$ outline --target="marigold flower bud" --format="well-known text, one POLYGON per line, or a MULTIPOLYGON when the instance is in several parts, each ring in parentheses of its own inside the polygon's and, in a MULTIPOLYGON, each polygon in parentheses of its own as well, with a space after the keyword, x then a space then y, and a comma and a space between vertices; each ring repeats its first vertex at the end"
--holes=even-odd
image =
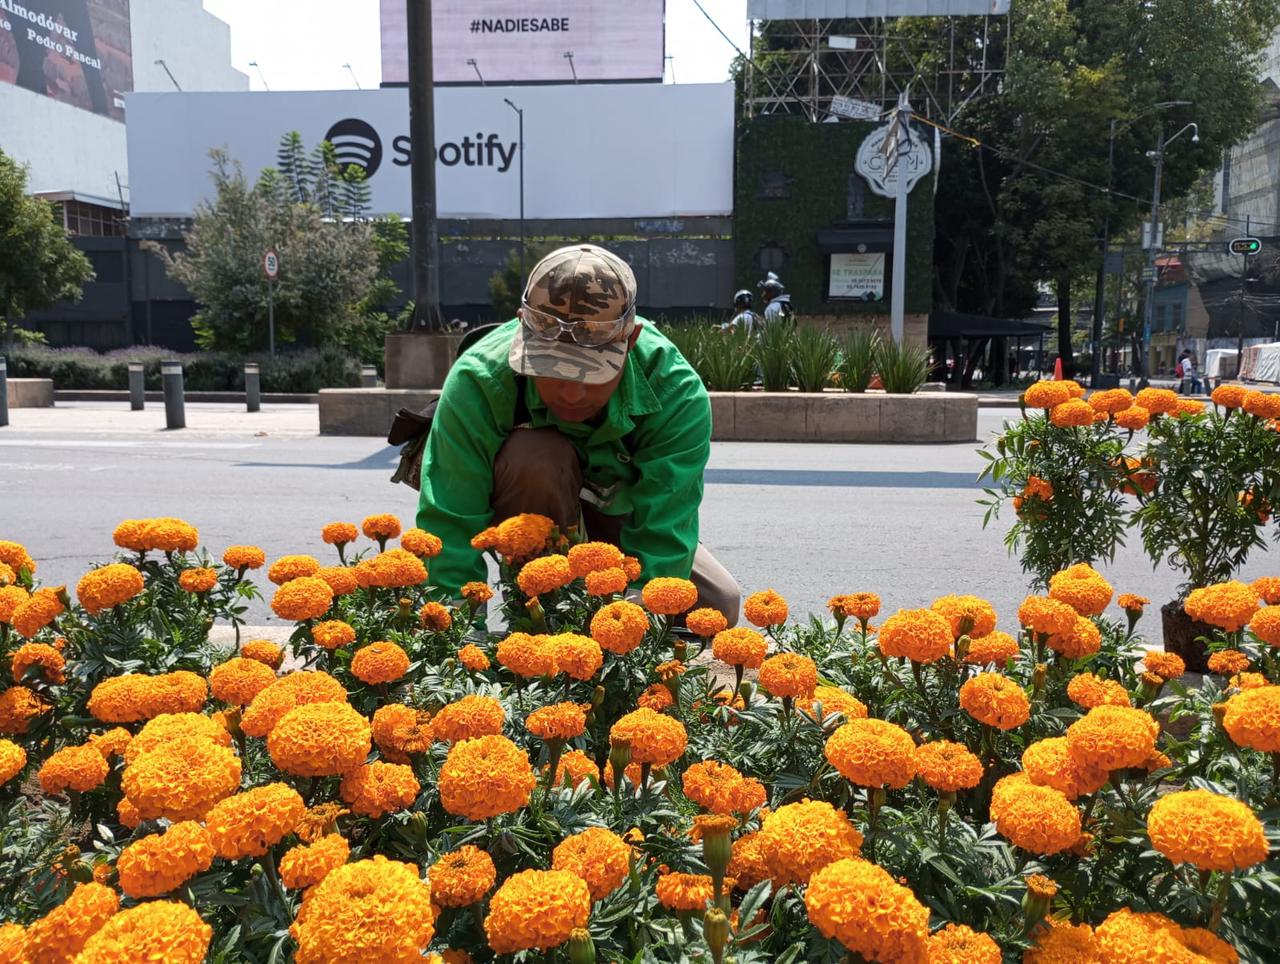
POLYGON ((724 911, 717 907, 713 907, 708 910, 704 916, 704 936, 711 951, 715 964, 721 964, 729 936, 730 926, 724 911))

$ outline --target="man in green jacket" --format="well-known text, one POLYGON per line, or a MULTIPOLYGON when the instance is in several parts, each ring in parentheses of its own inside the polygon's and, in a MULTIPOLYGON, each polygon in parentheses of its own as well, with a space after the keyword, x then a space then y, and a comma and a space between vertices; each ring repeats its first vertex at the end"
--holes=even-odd
POLYGON ((710 451, 710 401, 697 374, 667 338, 635 313, 637 287, 631 268, 615 254, 594 245, 577 245, 555 250, 532 269, 517 318, 489 333, 460 357, 446 380, 424 452, 417 525, 441 537, 445 549, 432 565, 432 581, 454 594, 464 582, 486 578, 485 561, 469 544, 471 537, 493 523, 524 511, 546 515, 563 527, 578 525, 590 539, 611 542, 641 561, 642 581, 659 576, 690 578, 699 590, 699 605, 719 609, 735 624, 741 593, 735 580, 698 540, 704 470, 710 451))

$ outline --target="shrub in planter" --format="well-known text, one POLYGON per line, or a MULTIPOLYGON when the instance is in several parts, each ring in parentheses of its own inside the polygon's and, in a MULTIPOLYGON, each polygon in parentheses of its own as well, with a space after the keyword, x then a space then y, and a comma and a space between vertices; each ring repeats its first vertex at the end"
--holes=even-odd
POLYGON ((878 331, 874 327, 857 328, 849 334, 840 345, 840 357, 836 369, 840 386, 846 391, 856 393, 865 393, 874 374, 879 351, 880 339, 878 331))
POLYGON ((793 345, 796 335, 796 323, 782 320, 759 325, 754 347, 755 360, 759 368, 764 390, 768 392, 785 392, 793 382, 793 345))
POLYGON ((840 345, 834 336, 826 329, 800 328, 795 331, 792 346, 792 369, 800 392, 821 392, 830 382, 840 354, 840 345))
POLYGON ((735 392, 750 388, 755 376, 756 369, 752 349, 752 337, 742 330, 710 330, 702 341, 702 376, 709 391, 726 392, 735 392))
POLYGON ((925 346, 904 342, 900 343, 889 339, 880 341, 876 359, 877 370, 885 390, 888 394, 913 394, 926 382, 929 368, 929 349, 925 346))

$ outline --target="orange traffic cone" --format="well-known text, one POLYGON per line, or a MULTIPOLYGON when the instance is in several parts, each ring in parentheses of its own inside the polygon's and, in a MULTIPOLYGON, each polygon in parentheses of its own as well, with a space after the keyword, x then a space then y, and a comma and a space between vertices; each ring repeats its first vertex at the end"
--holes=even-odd
POLYGON ((1053 381, 1054 380, 1058 381, 1063 380, 1063 365, 1061 355, 1055 361, 1053 381))

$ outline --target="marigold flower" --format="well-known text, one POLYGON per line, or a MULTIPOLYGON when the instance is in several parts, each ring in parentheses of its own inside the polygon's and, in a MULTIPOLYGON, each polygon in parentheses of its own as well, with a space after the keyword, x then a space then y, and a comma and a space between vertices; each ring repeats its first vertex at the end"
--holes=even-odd
POLYGON ((206 817, 206 826, 217 855, 229 860, 265 854, 269 848, 293 832, 305 813, 306 807, 300 795, 285 783, 273 783, 230 796, 213 806, 206 817))
POLYGON ((553 785, 560 786, 567 785, 575 789, 585 781, 589 780, 600 781, 601 775, 598 767, 593 760, 580 750, 570 750, 562 754, 557 766, 553 785))
POLYGON ((361 560, 354 568, 354 574, 359 585, 363 588, 382 588, 401 589, 420 585, 427 580, 427 571, 421 559, 403 549, 389 549, 371 558, 361 560))
POLYGON ((470 672, 482 672, 488 670, 491 664, 489 658, 479 646, 470 643, 458 650, 458 659, 460 664, 470 672))
POLYGON ((796 653, 781 653, 764 660, 759 670, 759 682, 769 693, 776 697, 803 699, 811 699, 817 684, 817 667, 812 659, 796 653))
POLYGON ((1085 768, 1113 770, 1140 766, 1152 754, 1159 731, 1158 722, 1144 710, 1104 704, 1090 709, 1086 715, 1069 726, 1066 733, 1070 754, 1085 768))
POLYGON ((86 941, 78 960, 107 964, 127 964, 139 961, 163 961, 167 964, 199 964, 205 960, 213 931, 190 906, 176 901, 150 901, 116 913, 86 941))
POLYGON ((547 644, 552 648, 557 670, 568 674, 571 678, 582 681, 590 680, 603 665, 603 654, 601 645, 591 637, 573 633, 561 633, 547 638, 547 644))
POLYGON ((479 738, 463 740, 452 747, 439 773, 438 786, 441 804, 447 812, 472 820, 482 820, 520 809, 527 804, 536 781, 526 753, 502 735, 488 735, 479 738))
POLYGON ((1095 930, 1094 936, 1103 961, 1214 961, 1234 964, 1239 958, 1233 947, 1202 928, 1185 928, 1159 913, 1138 913, 1124 907, 1108 916, 1095 930))
POLYGON ((28 928, 25 935, 25 954, 20 957, 4 956, 3 940, 0 938, 0 960, 34 964, 73 961, 83 949, 88 940, 104 926, 119 909, 119 896, 110 888, 97 882, 77 884, 70 897, 28 928))
POLYGON ((463 740, 501 734, 505 721, 505 713, 498 700, 488 696, 471 694, 463 697, 443 707, 433 719, 431 731, 434 739, 444 742, 457 743, 463 740))
POLYGON ((126 798, 142 820, 164 818, 174 822, 203 818, 210 807, 236 790, 240 785, 241 763, 233 751, 200 735, 190 735, 169 739, 125 767, 121 784, 126 798))
POLYGON ((289 933, 299 945, 295 957, 296 964, 338 964, 346 961, 417 962, 435 935, 435 916, 430 885, 420 877, 416 866, 377 856, 336 867, 306 893, 289 933))
POLYGON ((837 687, 827 686, 816 686, 811 698, 798 700, 796 706, 804 713, 819 722, 838 714, 849 720, 868 717, 868 710, 865 704, 852 695, 837 687))
POLYGON ((990 812, 998 832, 1016 846, 1031 853, 1046 856, 1070 849, 1081 836, 1081 815, 1062 792, 1049 786, 1033 784, 1026 774, 1020 773, 1001 778, 993 789, 990 812))
POLYGON ((298 622, 320 618, 330 609, 334 596, 333 591, 324 580, 313 576, 294 579, 279 587, 274 594, 271 604, 272 610, 282 619, 298 622))
POLYGON ((46 794, 56 794, 68 789, 80 792, 87 792, 102 784, 109 772, 107 763, 99 751, 90 745, 64 747, 54 752, 39 769, 38 776, 41 787, 46 794))
POLYGON ((1135 404, 1145 409, 1153 415, 1173 413, 1177 410, 1179 398, 1176 392, 1168 389, 1144 388, 1139 391, 1135 398, 1135 404))
POLYGON ((593 616, 590 626, 590 635, 605 650, 619 656, 625 655, 639 646, 650 627, 649 619, 642 608, 632 602, 618 601, 604 606, 593 616))
POLYGON ((610 741, 628 740, 631 747, 631 758, 633 763, 648 764, 654 767, 663 767, 678 760, 684 753, 687 743, 687 733, 683 724, 679 721, 642 707, 621 717, 610 729, 610 741))
POLYGON ((376 761, 358 767, 348 772, 342 779, 339 790, 340 798, 350 806, 355 814, 375 818, 411 807, 418 796, 421 786, 411 767, 403 764, 376 761))
POLYGON ((1098 652, 1101 646, 1101 632, 1093 620, 1079 615, 1069 632, 1051 635, 1047 641, 1048 647, 1066 658, 1073 660, 1085 658, 1098 652))
POLYGON ((338 834, 328 834, 312 843, 294 846, 281 857, 279 865, 279 875, 284 886, 290 889, 305 889, 317 885, 330 873, 346 863, 350 855, 350 847, 346 839, 338 834))
POLYGON ((1103 679, 1091 673, 1080 673, 1069 681, 1067 688, 1068 697, 1082 707, 1089 709, 1106 704, 1127 707, 1131 705, 1129 694, 1118 681, 1103 679))
POLYGON ((714 658, 733 666, 748 669, 758 669, 762 664, 766 654, 768 645, 764 637, 755 631, 744 627, 737 627, 722 631, 714 636, 712 650, 714 658))
POLYGON ((255 660, 264 664, 275 670, 279 669, 283 661, 283 649, 269 640, 258 639, 246 641, 241 647, 240 655, 245 658, 255 660))
POLYGON ((225 565, 241 571, 261 568, 265 563, 265 553, 260 547, 249 545, 235 545, 227 548, 223 553, 222 560, 225 565))
POLYGON ((1231 676, 1244 672, 1250 665, 1250 658, 1241 651, 1233 649, 1224 649, 1210 654, 1208 658, 1208 669, 1212 672, 1220 675, 1231 676))
POLYGON ((189 568, 179 574, 178 582, 180 587, 185 591, 194 594, 199 594, 209 592, 217 585, 218 577, 216 570, 209 568, 189 568))
POLYGON ((17 735, 25 734, 33 721, 43 714, 50 711, 52 707, 41 699, 31 690, 24 686, 13 686, 0 693, 0 734, 17 735))
POLYGON ((140 674, 128 674, 104 680, 95 687, 88 702, 88 710, 95 718, 107 723, 129 723, 143 721, 165 713, 199 712, 208 697, 207 685, 204 679, 189 671, 177 671, 172 673, 151 676, 140 674))
POLYGON ((1063 737, 1044 738, 1028 746, 1022 755, 1022 766, 1028 778, 1033 784, 1051 787, 1065 795, 1072 802, 1079 797, 1097 792, 1106 784, 1109 775, 1108 770, 1081 762, 1070 753, 1067 740, 1063 737))
POLYGON ((1009 660, 1015 659, 1020 651, 1019 641, 1011 635, 1001 631, 995 631, 987 635, 971 639, 969 646, 964 655, 963 662, 970 665, 1006 666, 1009 660))
POLYGON ((587 573, 585 577, 585 584, 588 595, 602 597, 614 595, 625 592, 629 583, 626 573, 620 568, 611 568, 587 573))
POLYGON ((395 515, 386 513, 367 516, 361 523, 361 530, 367 538, 377 540, 387 540, 395 538, 401 534, 401 523, 395 515))
POLYGON ((37 569, 37 564, 22 544, 7 540, 0 540, 0 561, 19 573, 25 568, 33 575, 37 569))
POLYGON ((354 569, 344 566, 322 566, 315 572, 314 577, 323 580, 331 589, 335 597, 349 594, 356 591, 360 586, 354 569))
POLYGON ((683 613, 693 608, 697 601, 697 590, 693 583, 686 579, 666 577, 657 577, 647 582, 642 591, 642 603, 651 613, 671 616, 683 613))
POLYGON ((494 546, 499 554, 512 562, 518 562, 541 553, 547 546, 556 527, 554 521, 542 515, 525 513, 504 520, 497 526, 494 536, 494 546))
POLYGON ((1257 579, 1250 585, 1261 600, 1268 605, 1275 605, 1280 604, 1280 577, 1269 576, 1257 579))
POLYGON ((960 688, 959 701, 962 708, 981 723, 1003 730, 1013 729, 1028 721, 1030 714, 1030 703, 1025 693, 1019 685, 1009 678, 995 672, 983 672, 966 681, 960 688))
POLYGON ((786 600, 772 588, 749 595, 744 603, 743 612, 748 621, 757 626, 765 628, 785 623, 789 612, 786 600))
POLYGON ((1091 927, 1086 924, 1073 925, 1068 922, 1047 917, 1033 936, 1035 944, 1023 954, 1023 964, 1103 964, 1101 953, 1091 927))
POLYGON ((12 654, 11 673, 15 682, 20 682, 31 667, 39 667, 45 681, 52 684, 61 684, 65 682, 65 657, 55 647, 41 643, 24 643, 12 654))
POLYGON ((1051 423, 1058 427, 1086 427, 1093 424, 1096 416, 1095 411, 1087 402, 1079 399, 1072 399, 1053 407, 1049 414, 1051 423))
POLYGON ((401 647, 389 641, 377 641, 357 650, 352 660, 351 671, 356 678, 371 686, 391 683, 403 677, 408 671, 410 664, 409 657, 401 647))
POLYGON ((0 785, 4 784, 15 777, 25 768, 27 761, 27 755, 23 747, 6 739, 0 739, 0 785))
POLYGON ((1048 635, 1070 632, 1074 627, 1078 614, 1074 608, 1066 603, 1052 598, 1028 595, 1020 607, 1018 615, 1021 625, 1039 634, 1048 635))
POLYGON ((314 642, 323 649, 331 651, 350 644, 356 640, 356 633, 353 627, 345 621, 339 620, 327 620, 315 624, 311 628, 311 635, 314 642))
POLYGON ((994 631, 997 619, 994 609, 988 601, 972 595, 953 595, 944 595, 933 602, 930 608, 946 619, 950 625, 953 638, 957 639, 962 635, 977 637, 987 636, 994 631))
POLYGON ((497 551, 498 539, 498 531, 497 527, 489 527, 472 537, 470 544, 472 548, 478 551, 497 551))
POLYGON ((909 889, 899 884, 883 869, 869 862, 853 859, 839 859, 812 874, 805 895, 805 902, 810 920, 825 937, 839 941, 846 949, 869 960, 894 961, 925 961, 930 911, 917 900, 909 889))
POLYGON ((1121 594, 1116 601, 1119 607, 1127 612, 1136 612, 1140 614, 1146 606, 1150 604, 1150 599, 1134 594, 1121 594))
POLYGON ((533 597, 562 588, 572 582, 574 577, 567 558, 562 555, 550 555, 529 560, 521 569, 517 578, 517 583, 526 596, 533 597))
POLYGON ((76 596, 82 607, 91 615, 127 602, 143 592, 145 587, 143 578, 137 567, 124 563, 114 563, 90 571, 81 577, 76 587, 76 596))
POLYGON ((278 559, 269 567, 267 575, 269 580, 278 586, 297 578, 314 576, 320 568, 320 562, 311 555, 303 554, 284 555, 278 559))
POLYGON ((854 618, 865 621, 870 619, 879 614, 881 601, 878 595, 868 592, 859 592, 848 594, 837 595, 828 600, 828 608, 834 616, 841 618, 854 618))
POLYGON ((568 552, 568 560, 573 578, 584 578, 590 573, 614 569, 622 570, 623 554, 617 547, 605 542, 587 542, 571 547, 568 552))
POLYGON ((1220 628, 1227 632, 1235 632, 1249 623, 1258 609, 1258 593, 1249 586, 1234 580, 1193 590, 1184 602, 1184 611, 1193 619, 1220 628))
POLYGON ((642 567, 638 559, 632 556, 624 555, 622 565, 622 567, 627 576, 629 582, 636 582, 641 578, 642 572, 642 567))
POLYGON ((1248 413, 1262 419, 1273 419, 1280 418, 1280 395, 1253 390, 1245 392, 1241 407, 1248 413))
POLYGON ((1272 647, 1280 647, 1280 606, 1274 605, 1268 605, 1256 611, 1248 624, 1249 629, 1258 640, 1272 647))
POLYGON ((1088 399, 1088 403, 1095 411, 1106 414, 1115 414, 1130 408, 1134 403, 1134 397, 1128 390, 1121 388, 1093 392, 1088 399))
POLYGON ((712 878, 708 875, 680 873, 667 873, 659 876, 656 883, 655 892, 661 904, 670 910, 681 912, 700 912, 705 910, 714 897, 712 878))
POLYGON ((527 678, 555 675, 558 671, 555 647, 550 644, 548 636, 531 636, 525 633, 517 632, 509 635, 498 644, 495 655, 497 662, 516 675, 527 678))
POLYGON ((1263 685, 1242 690, 1227 701, 1223 721, 1223 725, 1232 741, 1241 746, 1269 753, 1280 753, 1280 686, 1263 685))
POLYGON ((1209 396, 1214 404, 1226 409, 1235 409, 1241 407, 1249 390, 1244 386, 1236 384, 1219 385, 1209 396))
POLYGON ((212 840, 206 829, 192 820, 171 824, 163 833, 144 837, 130 844, 121 852, 117 864, 120 888, 129 896, 138 899, 163 895, 181 886, 197 874, 209 869, 215 856, 212 840))
POLYGON ((484 925, 490 947, 498 954, 510 954, 526 950, 549 950, 566 942, 575 928, 585 927, 590 916, 591 900, 588 884, 575 874, 561 870, 524 870, 508 878, 492 897, 484 925))
POLYGON ((917 746, 914 752, 914 767, 923 782, 938 792, 951 793, 975 787, 981 781, 984 770, 981 760, 961 744, 944 740, 937 740, 917 746))
POLYGON ((405 531, 401 537, 401 548, 422 559, 433 558, 439 555, 443 548, 442 540, 433 534, 416 527, 405 531))
POLYGON ((16 585, 0 586, 0 623, 12 624, 12 618, 18 607, 29 599, 30 595, 24 587, 16 585))
POLYGON ((131 764, 143 755, 156 749, 171 740, 187 737, 196 737, 206 739, 223 746, 231 746, 232 739, 225 729, 209 717, 194 713, 162 714, 149 721, 136 736, 132 737, 124 749, 125 764, 131 764))
POLYGON ((347 692, 340 682, 328 674, 317 671, 299 671, 281 677, 258 693, 249 704, 241 720, 241 727, 244 733, 254 737, 265 738, 289 710, 302 705, 329 702, 347 702, 347 692))
POLYGON ((915 776, 915 745, 909 733, 897 725, 876 719, 856 719, 845 723, 828 738, 824 748, 824 756, 847 780, 860 786, 902 788, 915 776))
POLYGON ((214 698, 229 705, 244 706, 276 680, 275 672, 268 666, 258 661, 242 657, 234 657, 212 669, 209 678, 210 689, 214 698))
POLYGON ((484 582, 467 582, 460 588, 460 595, 475 607, 482 605, 493 598, 493 590, 484 582))
POLYGON ((1232 677, 1229 681, 1228 688, 1235 690, 1247 690, 1265 687, 1269 685, 1269 681, 1262 673, 1254 672, 1244 672, 1232 677))
POLYGON ((999 945, 987 934, 975 931, 964 925, 949 923, 927 938, 927 951, 929 964, 1001 964, 1003 957, 999 945))
POLYGON ((397 703, 380 706, 373 714, 371 725, 372 737, 384 758, 394 763, 408 763, 411 754, 423 753, 430 749, 433 739, 430 713, 397 703))
POLYGON ((1048 597, 1068 604, 1083 616, 1096 616, 1101 614, 1111 602, 1113 590, 1110 584, 1088 564, 1080 562, 1050 576, 1048 597))
POLYGON ((1059 381, 1041 380, 1031 385, 1024 391, 1022 401, 1027 408, 1034 408, 1051 409, 1072 399, 1072 395, 1070 389, 1065 381, 1059 381))
POLYGON ((1153 847, 1175 864, 1190 863, 1199 870, 1229 872, 1245 869, 1266 859, 1268 847, 1262 824, 1251 809, 1239 800, 1202 789, 1172 792, 1159 798, 1150 809, 1147 819, 1147 831, 1153 847))
POLYGON ((526 729, 535 736, 545 741, 559 740, 566 741, 576 738, 585 732, 586 714, 583 706, 570 702, 562 702, 537 708, 528 715, 525 722, 526 729))
POLYGON ((440 633, 448 631, 452 625, 452 615, 448 608, 437 602, 431 601, 423 605, 419 611, 419 626, 432 632, 440 633))
POLYGON ((931 609, 901 610, 887 618, 881 626, 877 639, 878 648, 886 656, 907 658, 915 662, 925 664, 931 663, 949 654, 954 637, 949 619, 931 609))
POLYGON ((0 562, 0 587, 8 586, 14 584, 17 579, 17 574, 13 568, 6 563, 0 562))
POLYGON ((742 785, 745 778, 735 767, 713 759, 692 764, 684 773, 682 779, 683 791, 686 797, 704 809, 716 814, 729 814, 737 812, 748 812, 751 808, 742 809, 742 785))
POLYGON ((1143 660, 1146 670, 1166 681, 1177 679, 1186 673, 1185 661, 1175 653, 1152 650, 1148 650, 1143 660))
POLYGON ((11 625, 21 635, 28 638, 32 637, 51 624, 65 609, 60 597, 63 587, 45 587, 37 590, 14 608, 11 618, 11 625))
POLYGON ((553 849, 551 869, 568 871, 578 876, 587 884, 592 901, 602 900, 615 891, 626 879, 629 872, 631 852, 630 846, 617 834, 603 827, 593 827, 567 837, 553 849))
POLYGON ((283 773, 309 777, 342 775, 364 762, 371 748, 371 729, 366 719, 345 702, 323 702, 296 706, 279 719, 267 737, 267 748, 273 762, 283 773))
POLYGON ((428 871, 433 901, 443 907, 460 908, 479 903, 495 885, 497 873, 492 857, 486 852, 471 845, 465 845, 441 856, 428 871))

